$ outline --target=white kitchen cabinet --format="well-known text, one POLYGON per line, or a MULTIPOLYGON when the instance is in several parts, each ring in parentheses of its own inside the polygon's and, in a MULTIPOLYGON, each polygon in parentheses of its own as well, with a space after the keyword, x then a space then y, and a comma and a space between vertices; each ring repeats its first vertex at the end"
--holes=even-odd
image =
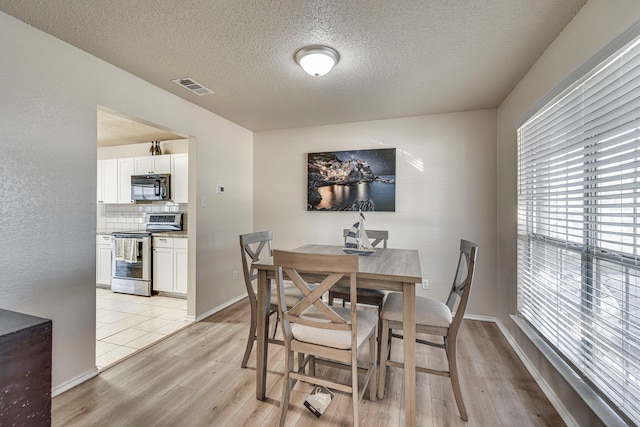
POLYGON ((188 153, 183 154, 122 158, 97 160, 97 203, 134 203, 131 199, 131 175, 152 173, 163 174, 171 174, 171 200, 180 203, 188 203, 188 153))
POLYGON ((97 164, 97 180, 96 199, 97 203, 101 203, 103 198, 103 184, 102 161, 98 159, 97 164))
POLYGON ((158 291, 186 295, 187 291, 187 282, 188 254, 187 250, 188 240, 184 238, 160 237, 153 237, 152 245, 153 249, 153 287, 154 291, 158 291))
POLYGON ((154 156, 154 173, 171 173, 171 155, 162 155, 158 156, 154 156))
POLYGON ((188 272, 188 240, 185 238, 174 238, 174 276, 175 280, 174 285, 175 292, 185 294, 187 294, 188 272))
POLYGON ((97 202, 102 203, 118 203, 118 159, 105 159, 97 161, 97 202))
POLYGON ((96 283, 103 285, 110 285, 111 279, 111 235, 96 235, 96 283))
POLYGON ((138 175, 150 173, 154 170, 154 164, 153 160, 154 156, 149 156, 145 157, 134 157, 135 165, 135 174, 138 175))
POLYGON ((188 165, 188 153, 184 153, 180 154, 171 154, 171 198, 174 202, 181 203, 188 203, 188 182, 189 178, 188 165))
POLYGON ((156 174, 171 173, 171 155, 161 155, 157 156, 150 156, 136 157, 134 158, 135 164, 135 174, 139 175, 144 174, 152 173, 156 174))
POLYGON ((174 262, 173 251, 173 238, 154 237, 152 242, 153 254, 153 271, 152 275, 153 281, 152 285, 154 291, 174 292, 174 270, 173 266, 174 262))
POLYGON ((131 198, 131 175, 134 175, 134 158, 117 158, 118 166, 118 203, 133 203, 133 200, 131 198))

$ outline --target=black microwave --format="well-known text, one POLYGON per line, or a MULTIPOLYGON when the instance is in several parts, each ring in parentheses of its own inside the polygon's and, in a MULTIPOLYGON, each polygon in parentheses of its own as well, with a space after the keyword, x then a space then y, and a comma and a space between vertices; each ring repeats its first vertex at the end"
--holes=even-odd
POLYGON ((137 201, 170 200, 170 174, 148 174, 144 175, 131 175, 131 196, 132 200, 137 201))

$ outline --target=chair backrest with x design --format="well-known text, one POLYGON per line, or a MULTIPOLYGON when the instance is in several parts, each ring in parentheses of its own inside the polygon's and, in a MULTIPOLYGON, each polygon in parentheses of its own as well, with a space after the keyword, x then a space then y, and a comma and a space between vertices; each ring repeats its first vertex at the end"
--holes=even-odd
POLYGON ((251 267, 252 263, 261 259, 272 256, 272 241, 273 235, 272 231, 264 231, 240 235, 240 242, 243 270, 244 277, 248 295, 252 301, 256 301, 256 294, 252 283, 257 277, 257 270, 251 267))
POLYGON ((453 319, 450 326, 450 330, 457 331, 462 321, 466 308, 471 290, 473 274, 474 274, 476 257, 478 245, 467 240, 461 239, 460 244, 460 252, 456 272, 449 296, 446 302, 446 304, 454 315, 453 319))
MULTIPOLYGON (((297 304, 289 308, 282 304, 282 317, 285 339, 290 342, 294 338, 291 324, 299 324, 314 328, 338 331, 351 331, 352 342, 355 342, 357 324, 355 320, 356 316, 356 305, 351 306, 351 319, 346 319, 340 316, 333 308, 323 301, 322 296, 339 281, 348 276, 352 297, 355 298, 356 286, 356 276, 359 266, 358 255, 327 255, 298 253, 286 251, 274 250, 274 264, 277 268, 276 272, 279 282, 285 278, 289 280, 301 291, 304 296, 297 304)), ((280 301, 283 301, 284 295, 279 295, 280 301)))

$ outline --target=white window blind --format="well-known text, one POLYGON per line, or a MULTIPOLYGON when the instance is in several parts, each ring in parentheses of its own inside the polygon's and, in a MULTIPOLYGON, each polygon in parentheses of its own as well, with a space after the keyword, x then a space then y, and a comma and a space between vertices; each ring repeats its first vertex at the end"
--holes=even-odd
POLYGON ((518 129, 518 313, 628 422, 640 425, 640 41, 636 40, 601 64, 548 104, 518 129))

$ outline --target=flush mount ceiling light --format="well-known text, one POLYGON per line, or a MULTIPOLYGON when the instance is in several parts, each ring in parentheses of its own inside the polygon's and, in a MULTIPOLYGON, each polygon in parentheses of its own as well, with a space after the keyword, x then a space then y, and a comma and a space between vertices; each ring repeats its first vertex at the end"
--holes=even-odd
POLYGON ((339 55, 337 51, 331 47, 318 45, 314 45, 305 47, 296 52, 295 57, 296 62, 304 69, 304 71, 313 76, 321 76, 327 74, 339 60, 339 55))

